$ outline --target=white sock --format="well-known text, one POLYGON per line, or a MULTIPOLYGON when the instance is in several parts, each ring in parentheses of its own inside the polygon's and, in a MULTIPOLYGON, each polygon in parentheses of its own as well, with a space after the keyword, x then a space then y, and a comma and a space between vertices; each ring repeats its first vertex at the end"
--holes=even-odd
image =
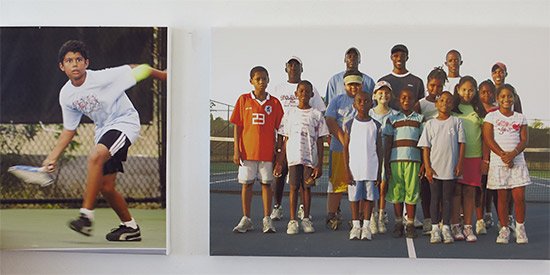
POLYGON ((432 224, 432 231, 436 231, 438 228, 438 224, 432 224))
POLYGON ((94 220, 94 210, 92 210, 84 208, 80 208, 80 213, 85 215, 86 217, 92 221, 94 220))
POLYGON ((414 218, 411 220, 410 221, 408 217, 407 216, 406 223, 407 225, 414 224, 414 218))
POLYGON ((383 219, 384 214, 384 210, 382 209, 380 209, 379 212, 379 218, 382 219, 383 219))
POLYGON ((368 228, 370 225, 370 220, 363 220, 363 228, 368 228))
POLYGON ((124 222, 123 223, 125 226, 130 227, 134 229, 137 229, 137 224, 134 218, 132 216, 132 219, 130 221, 124 222))
POLYGON ((360 221, 358 220, 352 220, 353 229, 354 228, 360 228, 360 221))

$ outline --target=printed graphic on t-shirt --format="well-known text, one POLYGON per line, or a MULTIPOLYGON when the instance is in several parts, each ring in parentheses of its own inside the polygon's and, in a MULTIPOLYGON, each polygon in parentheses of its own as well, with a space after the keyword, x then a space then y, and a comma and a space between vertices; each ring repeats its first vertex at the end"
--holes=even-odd
POLYGON ((89 96, 79 98, 74 101, 73 100, 72 106, 77 110, 89 117, 90 117, 93 112, 101 109, 101 105, 98 99, 92 94, 88 95, 89 96))
POLYGON ((505 133, 510 133, 519 132, 521 127, 520 123, 516 121, 510 121, 499 119, 497 118, 496 122, 495 122, 494 126, 498 132, 499 136, 505 133))

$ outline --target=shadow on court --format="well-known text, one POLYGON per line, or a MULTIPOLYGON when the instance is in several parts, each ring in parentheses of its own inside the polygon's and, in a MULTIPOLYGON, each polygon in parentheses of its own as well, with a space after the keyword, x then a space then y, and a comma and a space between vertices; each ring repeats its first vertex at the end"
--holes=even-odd
POLYGON ((110 242, 105 239, 105 235, 112 229, 118 227, 119 221, 114 211, 109 208, 98 208, 95 212, 95 218, 92 236, 88 237, 73 231, 68 227, 68 221, 78 216, 78 210, 74 209, 0 209, 0 247, 7 250, 22 249, 57 251, 61 250, 68 251, 122 253, 165 254, 166 248, 166 211, 162 209, 129 209, 138 222, 142 236, 142 242, 110 242))
MULTIPOLYGON (((224 179, 219 176, 211 177, 211 183, 210 206, 210 255, 266 256, 314 256, 359 257, 446 258, 495 259, 550 259, 550 240, 549 236, 550 216, 550 203, 527 203, 526 226, 529 243, 524 245, 515 244, 515 238, 511 236, 509 245, 495 244, 498 230, 495 226, 489 229, 487 235, 479 235, 476 243, 457 242, 450 244, 429 244, 429 236, 421 236, 421 229, 416 229, 419 237, 410 242, 409 247, 405 238, 396 239, 390 236, 394 225, 393 208, 389 203, 386 207, 389 216, 388 233, 373 235, 373 241, 350 241, 348 221, 351 217, 347 197, 343 196, 342 203, 343 223, 341 229, 334 231, 327 229, 324 222, 326 211, 326 196, 322 195, 327 186, 315 186, 311 212, 316 233, 306 235, 301 229, 298 235, 287 235, 286 230, 289 219, 288 195, 283 198, 283 220, 274 222, 277 232, 273 234, 262 234, 263 207, 259 193, 259 184, 255 182, 251 216, 255 230, 242 234, 232 232, 233 227, 237 225, 242 215, 239 184, 235 183, 236 174, 226 174, 224 179)), ((421 211, 417 210, 418 219, 422 220, 421 211)), ((496 222, 496 213, 493 214, 496 222)))

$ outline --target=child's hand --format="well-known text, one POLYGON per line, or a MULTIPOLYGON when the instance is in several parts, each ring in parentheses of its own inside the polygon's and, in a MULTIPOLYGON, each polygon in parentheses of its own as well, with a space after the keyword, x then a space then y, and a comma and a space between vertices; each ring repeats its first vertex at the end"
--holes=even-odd
POLYGON ((278 178, 282 176, 282 167, 281 163, 277 162, 276 161, 273 171, 273 176, 277 178, 278 178))
POLYGON ((385 181, 388 182, 389 182, 389 181, 391 174, 391 166, 388 164, 383 165, 385 166, 385 171, 386 177, 385 181))
POLYGON ((425 172, 426 172, 425 169, 426 171, 424 164, 425 163, 422 163, 419 171, 419 175, 417 176, 421 177, 424 176, 425 172))
POLYGON ((484 160, 483 159, 480 167, 480 170, 482 174, 483 175, 484 175, 488 174, 489 166, 489 162, 484 160))
POLYGON ((235 151, 233 158, 233 163, 239 166, 241 166, 241 164, 240 153, 237 151, 235 151))
POLYGON ((434 175, 437 176, 436 172, 430 167, 427 167, 425 170, 425 176, 430 184, 434 183, 433 182, 433 177, 434 175))
POLYGON ((516 155, 514 151, 510 151, 512 152, 505 152, 501 157, 502 161, 507 164, 511 162, 512 162, 516 155))
POLYGON ((511 162, 507 163, 508 168, 511 168, 509 169, 513 168, 514 164, 512 160, 511 162))
POLYGON ((351 169, 347 169, 347 170, 344 174, 344 181, 349 185, 355 185, 355 181, 353 181, 353 176, 350 170, 351 169))
POLYGON ((314 167, 311 176, 313 179, 317 179, 321 177, 322 175, 322 168, 320 167, 314 167))
POLYGON ((462 164, 460 163, 458 163, 455 167, 454 171, 455 175, 455 176, 459 177, 462 176, 463 171, 462 164))
POLYGON ((45 159, 42 164, 42 166, 46 168, 48 173, 54 172, 56 168, 56 160, 49 159, 45 159))

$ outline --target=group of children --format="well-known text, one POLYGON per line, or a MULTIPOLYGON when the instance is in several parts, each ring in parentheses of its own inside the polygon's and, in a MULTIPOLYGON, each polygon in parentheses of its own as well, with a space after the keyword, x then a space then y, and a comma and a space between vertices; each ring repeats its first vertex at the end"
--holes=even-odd
MULTIPOLYGON (((262 199, 264 208, 263 233, 276 232, 270 214, 271 196, 270 185, 276 177, 281 177, 286 165, 290 190, 290 220, 287 227, 287 234, 298 234, 299 228, 296 213, 298 192, 302 194, 303 210, 301 225, 305 233, 315 232, 310 214, 311 200, 311 187, 322 174, 324 137, 330 136, 329 169, 329 191, 337 194, 348 193, 352 216, 349 239, 371 240, 373 234, 386 232, 385 202, 393 203, 395 216, 393 237, 417 238, 414 222, 417 202, 421 197, 424 214, 424 233, 429 234, 431 243, 451 243, 455 240, 477 241, 476 235, 487 234, 486 228, 492 226, 490 202, 495 200, 500 228, 496 243, 508 243, 511 229, 515 229, 516 243, 528 243, 525 228, 525 186, 531 183, 523 153, 527 143, 527 121, 517 109, 522 110, 515 88, 504 82, 507 67, 499 62, 492 67, 494 84, 489 80, 478 85, 472 76, 460 76, 459 68, 463 61, 458 51, 452 50, 447 54, 445 63, 449 69, 448 75, 442 68, 434 68, 427 77, 427 96, 420 95, 416 86, 423 82, 406 71, 404 64, 408 58, 408 49, 403 45, 395 45, 391 52, 394 63, 394 73, 379 80, 371 91, 363 89, 365 75, 356 68, 348 68, 342 76, 345 93, 333 95, 324 114, 310 105, 310 99, 314 96, 312 83, 305 80, 299 81, 295 93, 299 105, 284 111, 278 99, 267 93, 268 73, 264 67, 254 67, 250 73, 250 82, 254 87, 254 91, 240 96, 230 120, 234 125, 234 163, 239 165, 238 179, 242 186, 242 201, 243 217, 233 231, 242 233, 253 229, 250 213, 253 183, 257 178, 262 185, 262 199), (516 222, 509 218, 509 192, 515 205, 516 222), (393 80, 394 75, 397 79, 406 75, 415 85, 403 85, 403 79, 393 80)), ((328 210, 327 227, 336 230, 341 222, 339 214, 328 210)))

